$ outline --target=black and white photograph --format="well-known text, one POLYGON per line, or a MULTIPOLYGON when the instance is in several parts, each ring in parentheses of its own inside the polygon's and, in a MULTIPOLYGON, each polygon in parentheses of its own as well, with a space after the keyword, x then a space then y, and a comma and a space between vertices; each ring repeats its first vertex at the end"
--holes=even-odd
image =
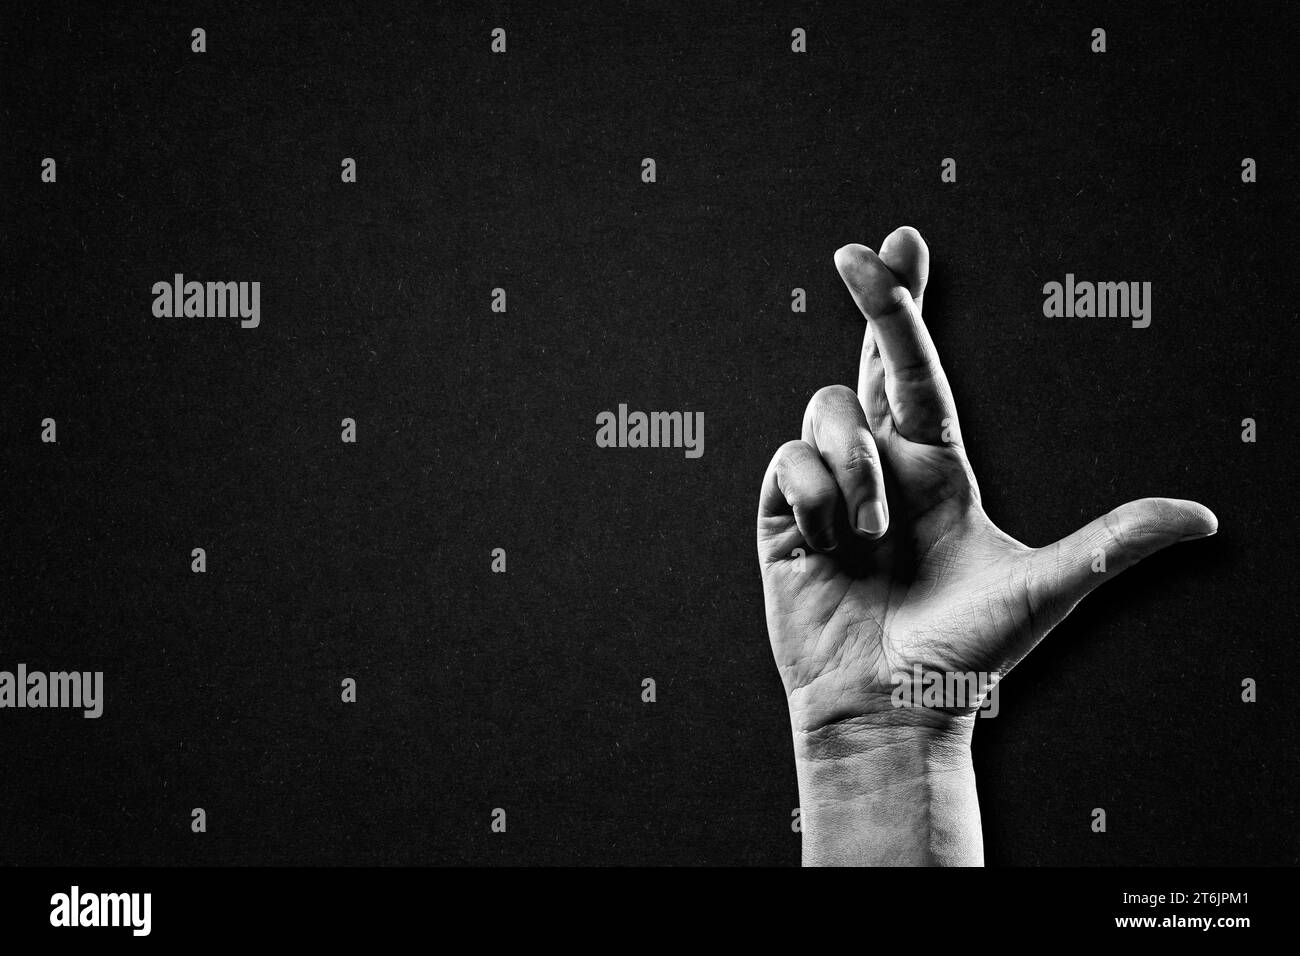
POLYGON ((837 893, 862 897, 873 944, 924 950, 937 900, 961 899, 971 933, 998 912, 997 939, 1248 946, 1280 936, 1300 846, 1297 552, 1297 50, 1300 8, 1286 3, 631 2, 103 3, 50 0, 0 10, 4 521, 0 613, 0 926, 16 946, 384 945, 427 933, 431 915, 498 934, 566 917, 569 944, 736 923, 735 905, 800 924, 837 893))

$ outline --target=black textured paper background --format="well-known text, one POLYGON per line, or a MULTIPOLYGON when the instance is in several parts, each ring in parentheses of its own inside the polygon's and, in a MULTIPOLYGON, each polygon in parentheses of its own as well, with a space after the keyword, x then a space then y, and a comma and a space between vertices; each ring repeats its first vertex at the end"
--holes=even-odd
POLYGON ((989 516, 1026 544, 1045 545, 1122 502, 1151 494, 1199 499, 1219 514, 1219 536, 1162 553, 1091 596, 1001 687, 1001 715, 979 722, 974 745, 989 864, 1272 864, 1296 862, 1295 148, 1294 5, 956 5, 481 5, 172 5, 151 13, 31 2, 2 13, 3 337, 0 425, 5 477, 0 668, 105 670, 106 712, 0 711, 0 862, 12 864, 510 863, 795 864, 800 850, 789 816, 798 801, 784 699, 767 641, 752 530, 760 476, 820 385, 855 382, 862 323, 833 268, 832 251, 911 223, 927 237, 935 263, 925 311, 953 385, 989 516), (705 455, 596 448, 594 416, 618 407, 705 412, 705 455), (1070 271, 1081 279, 1153 282, 1153 323, 1042 317, 1042 284, 1070 271), (262 322, 153 318, 151 285, 173 276, 262 282, 262 322), (339 442, 341 418, 358 420, 358 444, 339 442), (58 445, 39 442, 42 418, 58 420, 58 445), (488 50, 494 26, 508 30, 508 54, 488 50), (340 183, 342 157, 358 160, 358 183, 340 183), (508 550, 508 574, 490 573, 492 548, 508 550), (792 28, 807 29, 809 53, 790 53, 792 28), (508 833, 489 832, 492 808, 508 810, 508 833), (1259 703, 1240 702, 1242 678, 1258 680, 1259 703), (1107 29, 1108 53, 1088 51, 1094 26, 1107 29), (39 182, 43 157, 58 160, 57 184, 39 182), (958 160, 958 183, 940 183, 942 158, 958 160), (790 312, 791 288, 807 289, 808 313, 790 312), (190 833, 191 808, 207 810, 208 833, 190 833), (207 549, 208 573, 189 572, 193 547, 207 549), (656 158, 659 182, 641 183, 641 158, 656 158), (1092 807, 1107 809, 1108 833, 1090 832, 1092 807), (1258 443, 1241 443, 1242 418, 1258 419, 1258 443), (208 53, 190 53, 191 28, 206 29, 208 53), (641 678, 658 681, 658 703, 640 702, 641 678), (357 704, 339 703, 346 676, 359 681, 357 704), (1259 182, 1240 182, 1244 156, 1258 160, 1259 182), (508 290, 508 314, 488 309, 496 286, 508 290))

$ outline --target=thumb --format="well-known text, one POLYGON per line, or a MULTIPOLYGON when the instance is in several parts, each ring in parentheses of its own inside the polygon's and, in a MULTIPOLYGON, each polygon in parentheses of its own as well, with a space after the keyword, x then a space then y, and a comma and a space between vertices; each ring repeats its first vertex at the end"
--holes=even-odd
POLYGON ((1031 552, 1028 597, 1038 639, 1058 623, 1093 589, 1144 558, 1175 543, 1206 537, 1217 532, 1217 518, 1208 508, 1194 501, 1164 498, 1146 498, 1124 504, 1054 544, 1031 552))

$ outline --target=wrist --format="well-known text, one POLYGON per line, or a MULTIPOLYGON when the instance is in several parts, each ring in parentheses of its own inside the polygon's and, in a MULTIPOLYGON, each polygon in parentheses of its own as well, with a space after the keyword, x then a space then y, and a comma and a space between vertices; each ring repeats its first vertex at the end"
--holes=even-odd
POLYGON ((970 746, 974 717, 932 712, 921 716, 914 711, 905 718, 897 714, 865 716, 794 734, 805 865, 981 865, 982 841, 970 746))

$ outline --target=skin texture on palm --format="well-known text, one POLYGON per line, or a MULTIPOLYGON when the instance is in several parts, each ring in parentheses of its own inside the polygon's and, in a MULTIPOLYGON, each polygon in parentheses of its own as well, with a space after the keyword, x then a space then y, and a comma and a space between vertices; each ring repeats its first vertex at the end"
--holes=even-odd
POLYGON ((834 256, 837 268, 867 322, 857 392, 840 385, 822 388, 806 408, 801 439, 782 446, 767 469, 760 498, 757 536, 770 640, 788 697, 804 813, 805 863, 979 863, 982 855, 969 745, 978 700, 941 708, 896 707, 894 688, 915 673, 989 674, 990 687, 1020 661, 1095 586, 1163 546, 1215 533, 1218 521, 1204 505, 1176 499, 1144 499, 1123 505, 1053 545, 1032 549, 1002 532, 984 512, 977 483, 964 451, 954 400, 921 313, 930 252, 916 230, 904 226, 887 237, 878 255, 862 245, 846 245, 834 256))

